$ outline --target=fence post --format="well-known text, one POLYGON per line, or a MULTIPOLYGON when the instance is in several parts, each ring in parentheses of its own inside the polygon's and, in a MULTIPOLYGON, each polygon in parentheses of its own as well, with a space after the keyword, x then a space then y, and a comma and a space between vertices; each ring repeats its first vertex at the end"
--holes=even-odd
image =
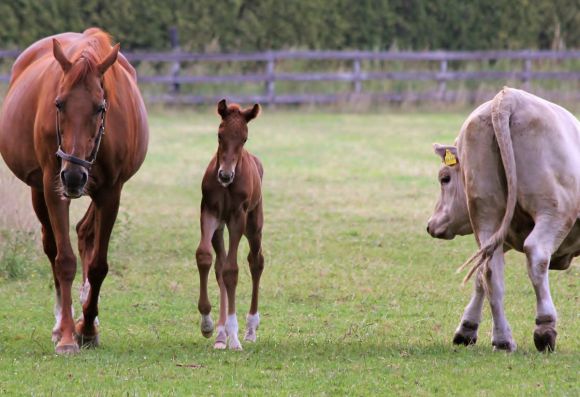
POLYGON ((524 59, 523 68, 522 84, 522 88, 527 91, 531 90, 530 89, 530 79, 531 75, 532 63, 531 59, 524 59))
MULTIPOLYGON (((170 72, 173 82, 170 90, 172 94, 178 94, 180 90, 180 84, 177 80, 181 70, 181 66, 179 61, 175 61, 171 67, 170 72)), ((177 27, 174 26, 169 28, 169 36, 172 49, 173 53, 177 53, 180 51, 179 40, 179 36, 178 32, 177 27)))
POLYGON ((354 93, 358 95, 359 94, 361 94, 362 90, 361 69, 361 62, 359 58, 355 58, 354 60, 353 58, 353 85, 354 93))
POLYGON ((266 76, 265 93, 267 100, 268 104, 273 104, 275 100, 275 58, 273 53, 270 50, 268 53, 266 67, 266 76))
MULTIPOLYGON (((440 101, 444 101, 445 100, 446 88, 446 78, 442 76, 439 78, 438 85, 438 90, 437 95, 440 101)), ((445 60, 441 60, 439 72, 442 74, 446 73, 448 69, 448 62, 445 58, 445 60)))

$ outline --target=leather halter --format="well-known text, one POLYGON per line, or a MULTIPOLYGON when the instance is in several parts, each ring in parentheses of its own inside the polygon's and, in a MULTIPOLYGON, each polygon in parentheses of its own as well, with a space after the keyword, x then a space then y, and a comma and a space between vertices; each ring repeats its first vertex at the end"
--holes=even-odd
POLYGON ((103 100, 103 106, 101 112, 101 123, 97 135, 93 149, 89 157, 85 160, 76 157, 63 151, 61 146, 62 142, 62 135, 60 125, 60 104, 57 99, 56 104, 57 109, 56 116, 56 132, 58 149, 56 153, 56 156, 63 160, 83 167, 90 170, 97 156, 98 150, 99 150, 102 137, 105 133, 105 119, 107 108, 107 104, 106 100, 103 100))

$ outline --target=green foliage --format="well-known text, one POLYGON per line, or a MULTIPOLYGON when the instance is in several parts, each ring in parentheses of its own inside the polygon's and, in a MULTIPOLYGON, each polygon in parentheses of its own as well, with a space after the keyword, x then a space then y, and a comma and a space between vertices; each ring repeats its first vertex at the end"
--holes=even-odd
POLYGON ((30 272, 33 268, 32 264, 33 260, 36 256, 35 252, 38 248, 34 238, 34 233, 16 230, 9 231, 7 230, 1 230, 0 243, 0 283, 2 279, 11 280, 15 280, 24 279, 30 276, 30 272))
POLYGON ((434 0, 295 0, 291 1, 271 0, 58 0, 15 0, 1 3, 2 27, 0 31, 0 48, 18 47, 23 48, 42 37, 65 31, 81 31, 88 27, 97 26, 106 30, 127 49, 166 49, 170 46, 168 34, 169 27, 176 26, 180 35, 182 48, 195 51, 252 51, 284 48, 385 50, 393 47, 418 50, 429 49, 467 50, 486 49, 559 48, 563 45, 571 48, 580 46, 580 10, 577 0, 434 0))

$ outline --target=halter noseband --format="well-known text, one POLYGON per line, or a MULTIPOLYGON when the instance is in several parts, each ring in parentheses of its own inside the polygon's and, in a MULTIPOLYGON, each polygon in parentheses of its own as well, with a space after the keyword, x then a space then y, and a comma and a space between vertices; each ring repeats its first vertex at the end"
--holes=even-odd
POLYGON ((58 148, 56 154, 57 157, 63 160, 83 167, 90 170, 97 156, 102 137, 105 133, 105 117, 107 109, 107 104, 106 100, 103 100, 103 106, 101 112, 101 122, 92 152, 89 157, 85 160, 78 158, 63 151, 61 146, 62 142, 62 135, 60 125, 60 115, 61 105, 57 98, 56 105, 57 110, 56 115, 56 128, 57 144, 58 148))

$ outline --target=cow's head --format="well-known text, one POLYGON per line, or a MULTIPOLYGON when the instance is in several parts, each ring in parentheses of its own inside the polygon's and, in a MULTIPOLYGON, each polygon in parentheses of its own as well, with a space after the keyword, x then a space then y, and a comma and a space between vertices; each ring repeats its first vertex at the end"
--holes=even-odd
POLYGON ((428 222, 427 231, 432 237, 444 239, 452 239, 457 235, 466 235, 473 232, 470 222, 468 211, 466 198, 457 148, 453 146, 434 144, 433 146, 436 154, 441 157, 443 163, 439 171, 438 177, 441 188, 441 193, 433 214, 428 222))

